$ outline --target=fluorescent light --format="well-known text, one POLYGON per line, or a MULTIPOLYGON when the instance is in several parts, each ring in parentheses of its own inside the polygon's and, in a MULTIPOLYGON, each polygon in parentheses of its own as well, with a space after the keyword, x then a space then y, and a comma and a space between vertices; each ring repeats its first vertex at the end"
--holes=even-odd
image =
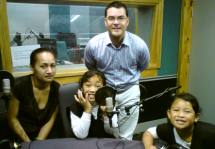
POLYGON ((72 15, 70 18, 70 22, 73 22, 81 16, 79 15, 72 15))

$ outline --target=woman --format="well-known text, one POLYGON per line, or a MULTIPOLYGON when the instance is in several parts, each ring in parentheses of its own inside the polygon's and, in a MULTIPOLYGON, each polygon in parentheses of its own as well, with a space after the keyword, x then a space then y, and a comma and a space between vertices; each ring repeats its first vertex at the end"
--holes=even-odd
POLYGON ((147 130, 143 135, 143 139, 142 140, 146 149, 156 149, 156 145, 153 145, 153 139, 158 138, 166 142, 171 146, 175 146, 175 144, 180 144, 178 145, 182 146, 187 149, 204 149, 213 148, 215 144, 215 127, 214 125, 202 122, 199 121, 200 110, 198 102, 196 98, 192 95, 188 93, 183 93, 176 95, 174 99, 171 102, 168 108, 167 113, 168 119, 168 123, 158 125, 157 127, 152 127, 147 130))
MULTIPOLYGON (((117 137, 118 133, 117 117, 115 114, 112 118, 112 127, 110 127, 108 118, 105 111, 106 111, 106 107, 104 106, 98 106, 96 102, 95 101, 95 94, 97 90, 106 85, 106 81, 105 76, 100 72, 95 70, 91 70, 86 72, 80 80, 79 85, 80 85, 80 89, 78 90, 77 95, 74 95, 75 97, 76 102, 70 107, 70 113, 71 127, 75 136, 75 137, 79 138, 94 137, 113 137, 113 136, 117 137)), ((114 94, 113 97, 115 96, 114 94)))
POLYGON ((53 80, 56 72, 56 56, 54 52, 48 49, 44 48, 38 48, 31 53, 30 58, 30 65, 32 72, 32 74, 18 78, 16 79, 13 91, 13 98, 9 101, 8 116, 9 124, 16 135, 19 141, 23 141, 42 140, 46 139, 49 135, 54 124, 55 120, 58 110, 58 92, 59 84, 53 80))

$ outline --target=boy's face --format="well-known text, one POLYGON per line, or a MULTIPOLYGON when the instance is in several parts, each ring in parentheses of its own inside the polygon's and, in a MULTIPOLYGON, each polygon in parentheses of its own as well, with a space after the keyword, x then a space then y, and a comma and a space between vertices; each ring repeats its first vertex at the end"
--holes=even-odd
POLYGON ((194 122, 197 122, 199 118, 198 114, 196 114, 193 108, 191 103, 179 98, 177 98, 173 103, 171 107, 167 112, 167 115, 170 121, 177 130, 179 130, 189 128, 193 128, 194 124, 194 122))

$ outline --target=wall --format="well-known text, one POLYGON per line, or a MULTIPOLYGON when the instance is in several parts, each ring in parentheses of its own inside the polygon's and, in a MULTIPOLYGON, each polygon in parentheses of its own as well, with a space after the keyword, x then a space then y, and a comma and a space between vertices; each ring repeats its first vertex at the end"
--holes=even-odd
POLYGON ((215 123, 214 109, 215 105, 214 93, 215 89, 215 70, 214 66, 215 62, 215 21, 214 16, 215 4, 215 0, 194 0, 193 19, 193 34, 192 39, 193 37, 192 46, 190 59, 190 63, 189 86, 189 91, 195 95, 199 100, 202 110, 201 119, 205 121, 215 123))
POLYGON ((181 6, 181 0, 164 0, 164 4, 163 27, 162 46, 162 51, 161 66, 159 72, 158 70, 158 74, 159 76, 164 75, 177 74, 178 53, 179 47, 180 28, 181 6))

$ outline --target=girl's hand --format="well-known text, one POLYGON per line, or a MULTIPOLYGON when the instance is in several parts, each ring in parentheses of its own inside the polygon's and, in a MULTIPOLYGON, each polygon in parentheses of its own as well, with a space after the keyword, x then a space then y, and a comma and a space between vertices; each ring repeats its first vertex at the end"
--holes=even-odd
POLYGON ((78 90, 77 95, 74 95, 75 100, 79 103, 81 104, 84 109, 84 112, 91 113, 92 109, 92 105, 90 103, 87 99, 88 99, 88 94, 86 94, 84 98, 83 94, 81 90, 78 90))

